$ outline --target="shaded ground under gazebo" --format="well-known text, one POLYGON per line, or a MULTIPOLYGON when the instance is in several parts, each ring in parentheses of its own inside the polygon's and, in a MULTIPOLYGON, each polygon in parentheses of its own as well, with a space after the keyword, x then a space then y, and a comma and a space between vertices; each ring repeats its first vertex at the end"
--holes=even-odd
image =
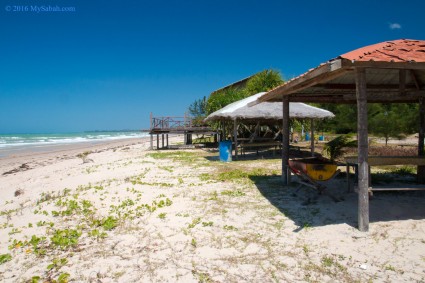
POLYGON ((418 181, 423 184, 425 180, 424 136, 425 127, 425 40, 416 40, 401 39, 371 45, 349 52, 327 62, 289 81, 258 98, 257 103, 282 101, 283 111, 283 121, 282 174, 284 184, 288 186, 289 134, 289 127, 288 120, 289 116, 290 102, 345 103, 357 104, 358 155, 357 159, 359 199, 358 208, 358 223, 360 231, 368 231, 369 227, 369 166, 372 162, 368 155, 368 143, 367 106, 368 102, 391 103, 419 103, 420 126, 419 131, 418 156, 409 159, 412 165, 418 165, 418 181))
MULTIPOLYGON (((205 119, 206 122, 211 121, 233 121, 234 126, 233 135, 235 146, 235 155, 237 156, 238 135, 237 134, 239 123, 277 123, 283 119, 282 110, 282 103, 278 102, 265 102, 251 106, 249 104, 262 97, 267 92, 260 92, 260 93, 253 95, 241 100, 234 102, 211 114, 205 119)), ((314 119, 321 119, 334 117, 333 113, 329 111, 302 103, 289 103, 289 118, 310 119, 311 123, 311 150, 314 154, 314 119)))

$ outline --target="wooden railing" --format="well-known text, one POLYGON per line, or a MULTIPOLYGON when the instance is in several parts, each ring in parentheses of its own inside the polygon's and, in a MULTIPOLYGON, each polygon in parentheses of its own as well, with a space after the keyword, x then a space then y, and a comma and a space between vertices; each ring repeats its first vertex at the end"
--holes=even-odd
POLYGON ((150 119, 150 129, 174 129, 179 128, 192 127, 192 119, 191 117, 186 115, 182 117, 174 117, 170 116, 158 117, 153 117, 151 112, 150 119))

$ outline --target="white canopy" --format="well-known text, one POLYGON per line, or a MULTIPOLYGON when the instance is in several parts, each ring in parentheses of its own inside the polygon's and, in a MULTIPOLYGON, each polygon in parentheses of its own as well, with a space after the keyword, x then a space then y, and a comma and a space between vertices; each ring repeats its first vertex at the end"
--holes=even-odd
MULTIPOLYGON (((281 120, 283 115, 282 112, 282 102, 263 102, 250 107, 248 104, 256 100, 267 92, 262 92, 230 104, 219 110, 209 115, 205 120, 206 121, 229 119, 233 120, 237 119, 246 120, 252 119, 253 120, 281 120)), ((329 111, 302 103, 297 103, 293 102, 289 104, 289 118, 312 118, 317 119, 330 118, 335 117, 333 113, 329 111)))

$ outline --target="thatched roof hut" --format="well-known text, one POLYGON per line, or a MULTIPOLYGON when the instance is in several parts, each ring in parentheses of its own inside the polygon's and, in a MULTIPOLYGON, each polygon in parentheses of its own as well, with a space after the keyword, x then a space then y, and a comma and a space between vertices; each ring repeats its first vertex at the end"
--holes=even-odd
MULTIPOLYGON (((264 102, 250 107, 249 104, 255 101, 267 92, 262 92, 230 104, 219 110, 214 112, 207 117, 204 121, 227 120, 251 120, 259 121, 282 120, 283 115, 281 102, 264 102)), ((317 119, 330 118, 335 117, 333 113, 329 111, 302 103, 290 103, 290 111, 289 118, 308 118, 317 119)))

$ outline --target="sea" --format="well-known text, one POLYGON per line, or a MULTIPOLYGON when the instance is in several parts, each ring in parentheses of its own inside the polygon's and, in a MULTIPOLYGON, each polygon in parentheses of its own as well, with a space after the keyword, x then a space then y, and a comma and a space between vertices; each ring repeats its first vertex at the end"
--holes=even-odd
POLYGON ((67 133, 28 134, 0 134, 0 158, 6 156, 24 151, 48 151, 62 145, 69 145, 82 143, 93 144, 123 139, 133 139, 148 137, 148 133, 137 131, 93 131, 91 132, 67 133))

